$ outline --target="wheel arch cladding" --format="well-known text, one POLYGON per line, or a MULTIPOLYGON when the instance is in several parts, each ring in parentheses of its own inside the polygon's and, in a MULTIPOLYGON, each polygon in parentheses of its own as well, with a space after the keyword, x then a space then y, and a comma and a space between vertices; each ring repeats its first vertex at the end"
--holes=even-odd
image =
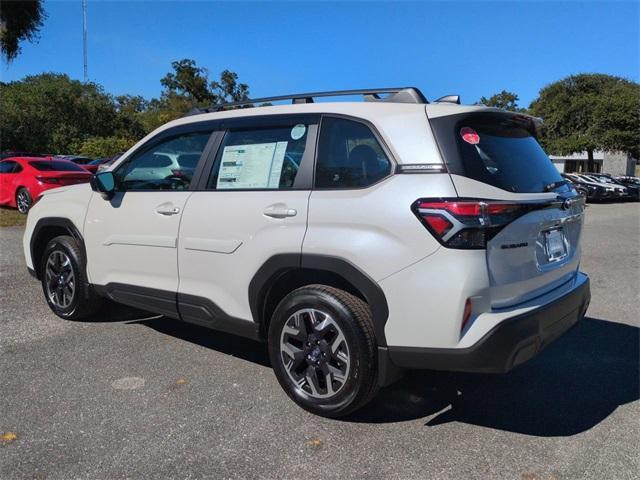
POLYGON ((377 345, 386 346, 384 329, 389 313, 386 298, 380 286, 370 277, 347 260, 331 256, 299 254, 276 254, 267 260, 256 273, 249 284, 249 302, 253 319, 260 325, 262 332, 265 336, 271 316, 280 300, 290 292, 302 286, 312 284, 323 284, 344 290, 364 300, 371 310, 377 345))
POLYGON ((30 242, 30 252, 36 276, 39 280, 41 277, 41 257, 49 241, 54 238, 61 235, 69 235, 78 241, 82 254, 85 255, 83 236, 71 220, 61 217, 48 217, 39 220, 34 228, 30 242))

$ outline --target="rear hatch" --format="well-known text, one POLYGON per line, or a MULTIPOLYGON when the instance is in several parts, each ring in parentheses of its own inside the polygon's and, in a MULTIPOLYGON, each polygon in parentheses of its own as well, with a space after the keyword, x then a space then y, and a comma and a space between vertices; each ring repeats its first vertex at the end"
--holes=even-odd
MULTIPOLYGON (((493 308, 504 308, 516 305, 548 292, 573 278, 579 266, 580 254, 580 242, 584 211, 584 200, 561 176, 536 140, 536 122, 531 117, 501 111, 481 110, 431 118, 430 122, 461 202, 480 203, 482 214, 474 222, 486 231, 485 244, 475 246, 486 249, 486 258, 491 287, 491 303, 493 308)), ((458 217, 462 226, 472 224, 463 215, 458 217)))

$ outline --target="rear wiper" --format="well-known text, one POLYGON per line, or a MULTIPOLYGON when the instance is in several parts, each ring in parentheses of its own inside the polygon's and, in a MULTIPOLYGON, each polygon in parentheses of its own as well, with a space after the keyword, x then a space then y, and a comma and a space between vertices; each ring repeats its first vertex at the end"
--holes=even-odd
POLYGON ((553 182, 545 186, 543 192, 548 192, 568 183, 568 181, 566 180, 563 180, 559 181, 553 182))

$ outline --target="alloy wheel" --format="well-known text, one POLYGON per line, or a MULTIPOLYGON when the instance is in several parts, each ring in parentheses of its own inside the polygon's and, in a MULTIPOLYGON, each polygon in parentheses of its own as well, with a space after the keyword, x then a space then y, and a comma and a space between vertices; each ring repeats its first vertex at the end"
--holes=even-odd
POLYGON ((351 364, 349 347, 344 334, 337 322, 327 313, 317 309, 301 309, 292 314, 285 323, 280 338, 280 355, 287 374, 294 383, 297 389, 314 398, 326 398, 337 394, 345 385, 350 372, 351 364))
POLYGON ((74 297, 76 284, 71 261, 65 252, 58 250, 54 250, 49 256, 46 264, 45 279, 46 292, 49 300, 57 307, 63 309, 68 308, 71 304, 74 297))
POLYGON ((17 207, 20 213, 27 213, 31 205, 31 200, 28 193, 25 189, 20 189, 17 195, 16 200, 17 207))

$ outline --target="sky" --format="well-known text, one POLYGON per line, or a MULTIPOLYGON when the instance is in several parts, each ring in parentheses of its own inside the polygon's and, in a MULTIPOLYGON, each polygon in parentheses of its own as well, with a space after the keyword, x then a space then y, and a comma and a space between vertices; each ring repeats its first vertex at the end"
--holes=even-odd
MULTIPOLYGON (((326 2, 100 1, 88 0, 88 77, 112 94, 135 94, 149 98, 161 95, 160 79, 170 70, 170 62, 189 57, 208 69, 213 79, 225 68, 236 72, 242 82, 249 84, 252 97, 325 90, 418 86, 430 100, 449 94, 460 94, 464 104, 505 89, 519 94, 521 106, 528 106, 543 86, 566 76, 582 72, 608 73, 638 81, 640 76, 639 44, 640 2, 519 2, 326 2)), ((83 71, 81 0, 44 1, 47 16, 37 44, 24 43, 19 57, 10 64, 3 63, 0 78, 4 82, 43 72, 60 72, 82 81, 83 71)))

